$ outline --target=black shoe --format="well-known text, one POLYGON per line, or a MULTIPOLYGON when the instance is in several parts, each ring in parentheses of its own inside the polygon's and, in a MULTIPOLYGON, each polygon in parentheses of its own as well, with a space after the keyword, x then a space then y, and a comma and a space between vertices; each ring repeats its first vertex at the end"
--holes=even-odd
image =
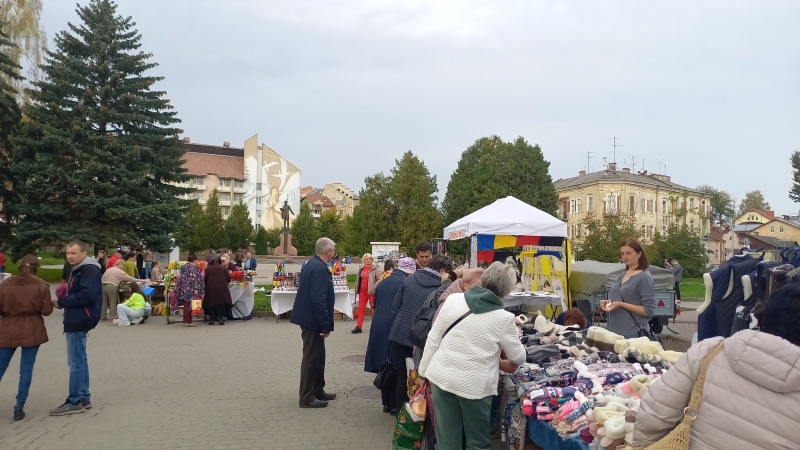
POLYGON ((331 401, 336 399, 338 395, 324 392, 320 395, 315 396, 320 400, 323 401, 331 401))
POLYGON ((391 417, 392 416, 397 416, 398 412, 398 410, 396 409, 391 409, 389 413, 391 417))
POLYGON ((356 327, 350 332, 353 334, 358 334, 362 333, 362 329, 360 327, 356 327))
POLYGON ((20 421, 24 419, 25 415, 24 411, 15 409, 14 412, 14 421, 20 421))
POLYGON ((148 316, 143 316, 141 322, 140 320, 139 324, 142 324, 146 322, 146 320, 150 317, 148 316))
POLYGON ((208 323, 207 321, 208 325, 214 325, 214 321, 213 319, 209 319, 208 323))
POLYGON ((224 318, 220 317, 219 316, 218 321, 219 325, 224 325, 224 318))
POLYGON ((307 404, 302 404, 301 403, 300 408, 324 408, 328 406, 328 402, 324 401, 317 399, 316 399, 311 402, 307 404))
POLYGON ((383 407, 383 413, 389 413, 390 411, 390 407, 385 405, 383 407))
POLYGON ((79 401, 84 407, 87 410, 92 408, 91 400, 83 399, 79 401))

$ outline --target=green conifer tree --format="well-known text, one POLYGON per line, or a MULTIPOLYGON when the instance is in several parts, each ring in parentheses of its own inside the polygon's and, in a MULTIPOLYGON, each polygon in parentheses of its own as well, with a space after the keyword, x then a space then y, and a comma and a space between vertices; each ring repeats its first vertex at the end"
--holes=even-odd
POLYGON ((208 233, 208 240, 209 248, 217 249, 223 249, 229 247, 229 240, 225 230, 225 220, 219 202, 218 190, 214 189, 206 202, 205 211, 205 222, 204 226, 208 233))
POLYGON ((246 204, 240 203, 233 206, 229 216, 225 222, 225 230, 228 237, 230 246, 232 251, 240 249, 247 249, 253 241, 254 235, 254 228, 250 219, 249 213, 246 204))
POLYGON ((8 36, 4 31, 4 24, 0 21, 0 214, 4 220, 0 220, 0 246, 5 247, 11 237, 11 219, 8 206, 14 202, 11 172, 10 155, 12 148, 12 139, 18 127, 21 117, 21 112, 16 100, 17 92, 11 82, 23 80, 19 74, 20 66, 8 55, 18 47, 10 41, 8 36))
POLYGON ((164 92, 155 89, 155 83, 163 78, 143 75, 158 65, 150 60, 152 55, 140 51, 141 37, 132 19, 116 15, 117 5, 109 0, 91 0, 87 6, 79 6, 76 11, 82 22, 55 36, 53 51, 47 51, 42 70, 45 77, 29 91, 31 104, 25 112, 29 120, 22 126, 12 156, 14 178, 19 181, 15 188, 21 199, 12 209, 20 218, 12 248, 16 255, 26 254, 47 243, 62 242, 77 238, 90 242, 117 242, 140 243, 156 251, 167 251, 172 245, 171 234, 180 228, 187 203, 176 198, 189 190, 173 185, 188 179, 182 166, 183 150, 177 146, 180 130, 172 126, 179 121, 164 92))

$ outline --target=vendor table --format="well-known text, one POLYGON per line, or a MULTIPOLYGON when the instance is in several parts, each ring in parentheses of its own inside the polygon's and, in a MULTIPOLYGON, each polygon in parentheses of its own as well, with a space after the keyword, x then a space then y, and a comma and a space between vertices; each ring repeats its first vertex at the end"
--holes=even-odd
MULTIPOLYGON (((271 298, 271 304, 272 310, 276 317, 292 310, 297 292, 287 291, 272 291, 271 298)), ((335 292, 335 302, 334 309, 342 313, 352 319, 354 318, 353 309, 353 303, 355 299, 355 293, 351 291, 335 292)))
POLYGON ((554 308, 559 307, 566 311, 566 306, 562 298, 556 295, 551 294, 547 295, 535 295, 532 293, 521 293, 519 294, 510 294, 503 299, 503 303, 505 307, 524 306, 530 306, 533 310, 538 309, 544 312, 544 311, 548 305, 554 308))
POLYGON ((252 315, 254 304, 254 288, 253 283, 248 283, 243 285, 233 285, 229 286, 232 302, 231 314, 233 319, 249 319, 252 315))

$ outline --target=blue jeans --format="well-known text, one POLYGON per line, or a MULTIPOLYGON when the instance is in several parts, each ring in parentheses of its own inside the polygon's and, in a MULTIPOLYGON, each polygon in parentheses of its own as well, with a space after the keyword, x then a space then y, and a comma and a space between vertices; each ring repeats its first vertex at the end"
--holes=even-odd
POLYGON ((145 278, 150 280, 151 276, 152 263, 146 263, 145 266, 145 278))
POLYGON ((67 347, 67 352, 68 364, 70 369, 69 386, 69 397, 66 399, 72 404, 76 404, 83 400, 90 401, 89 384, 89 371, 86 353, 86 345, 88 332, 84 331, 78 332, 65 332, 67 347))
MULTIPOLYGON (((20 365, 20 375, 18 393, 16 400, 15 410, 22 410, 27 400, 32 379, 32 373, 39 347, 38 345, 30 347, 22 347, 20 365)), ((0 378, 1 380, 16 350, 16 347, 8 347, 4 348, 0 348, 0 378)))

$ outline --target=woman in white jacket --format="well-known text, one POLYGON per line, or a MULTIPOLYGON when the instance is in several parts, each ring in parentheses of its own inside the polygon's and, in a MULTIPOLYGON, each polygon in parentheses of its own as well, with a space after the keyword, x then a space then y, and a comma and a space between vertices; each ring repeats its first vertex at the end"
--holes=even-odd
MULTIPOLYGON (((706 376, 700 405, 692 422, 689 450, 739 449, 784 450, 800 448, 800 325, 800 284, 783 286, 769 298, 760 321, 762 331, 743 330, 724 340, 723 349, 710 363, 706 376)), ((698 378, 704 359, 723 339, 711 337, 694 346, 652 386, 642 399, 634 430, 633 447, 642 447, 650 445, 662 438, 682 420, 694 383, 698 378)))
POLYGON ((434 416, 437 442, 439 450, 462 450, 462 428, 470 450, 491 450, 490 427, 492 397, 497 391, 501 351, 505 353, 512 366, 522 364, 526 358, 525 350, 519 339, 513 314, 504 310, 501 299, 513 289, 516 279, 514 269, 496 261, 485 271, 481 279, 483 287, 474 287, 463 294, 450 295, 438 315, 428 336, 418 372, 430 382, 434 404, 434 416))

